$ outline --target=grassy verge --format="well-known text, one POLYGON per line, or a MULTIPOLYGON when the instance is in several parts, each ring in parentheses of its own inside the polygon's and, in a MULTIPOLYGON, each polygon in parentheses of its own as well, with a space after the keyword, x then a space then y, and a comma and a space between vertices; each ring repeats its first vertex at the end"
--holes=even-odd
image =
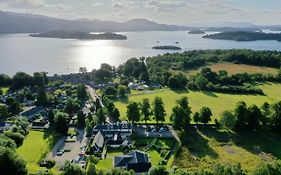
MULTIPOLYGON (((273 103, 281 100, 280 92, 281 90, 281 84, 265 84, 260 86, 266 95, 260 96, 262 95, 241 95, 233 94, 215 93, 207 91, 173 91, 169 89, 157 90, 149 93, 131 96, 126 99, 120 100, 115 102, 116 107, 120 110, 121 118, 126 119, 126 106, 130 100, 131 101, 141 102, 143 98, 148 98, 151 104, 156 96, 158 96, 162 98, 164 102, 166 111, 167 112, 166 119, 165 123, 170 123, 170 118, 172 109, 176 104, 176 100, 180 99, 183 96, 187 96, 189 99, 191 108, 193 112, 199 111, 202 106, 207 106, 211 108, 213 113, 213 119, 219 118, 220 114, 225 110, 233 110, 238 101, 245 101, 249 105, 254 104, 261 105, 265 102, 273 103)), ((150 121, 155 122, 156 121, 150 121)))
POLYGON ((36 131, 30 131, 28 135, 26 137, 24 141, 22 146, 17 149, 17 153, 27 162, 28 173, 37 173, 38 171, 45 170, 44 168, 39 167, 38 163, 41 161, 52 148, 58 137, 59 136, 55 134, 47 131, 46 132, 36 131))

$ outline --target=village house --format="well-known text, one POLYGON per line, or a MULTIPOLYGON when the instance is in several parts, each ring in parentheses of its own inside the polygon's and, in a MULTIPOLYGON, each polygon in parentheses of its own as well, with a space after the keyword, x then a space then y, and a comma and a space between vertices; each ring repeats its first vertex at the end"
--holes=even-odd
POLYGON ((115 168, 122 168, 128 170, 134 170, 134 172, 139 173, 148 172, 151 167, 151 163, 149 158, 147 154, 140 151, 135 151, 131 152, 122 156, 114 156, 113 160, 113 164, 115 168))

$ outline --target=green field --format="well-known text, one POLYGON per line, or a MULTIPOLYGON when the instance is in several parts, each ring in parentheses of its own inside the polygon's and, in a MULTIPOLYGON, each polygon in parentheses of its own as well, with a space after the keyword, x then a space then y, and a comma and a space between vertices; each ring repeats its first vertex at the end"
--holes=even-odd
POLYGON ((53 135, 53 134, 47 132, 35 131, 30 131, 28 135, 26 137, 24 141, 22 146, 21 146, 17 149, 17 153, 27 162, 28 173, 37 173, 38 171, 45 170, 44 168, 40 168, 38 164, 40 160, 42 160, 48 152, 52 149, 53 145, 58 137, 53 135))
POLYGON ((131 101, 141 102, 143 98, 148 98, 152 104, 155 97, 158 96, 162 98, 165 104, 165 108, 167 113, 166 118, 166 123, 170 123, 170 118, 172 109, 176 104, 176 100, 180 99, 183 96, 188 96, 189 100, 192 111, 195 112, 199 110, 203 106, 207 106, 211 108, 213 113, 213 118, 219 118, 222 111, 227 110, 233 110, 235 106, 238 101, 245 101, 248 105, 255 104, 259 106, 266 102, 271 103, 276 102, 281 100, 281 94, 280 96, 281 88, 281 84, 265 84, 260 86, 266 95, 242 95, 230 94, 216 93, 204 91, 183 91, 179 92, 168 89, 157 90, 149 92, 143 93, 145 92, 140 92, 140 94, 135 94, 130 96, 126 99, 120 100, 115 102, 116 107, 120 110, 121 118, 125 119, 126 113, 126 106, 130 100, 131 101))
MULTIPOLYGON (((230 74, 245 73, 253 74, 258 73, 262 73, 276 75, 278 74, 279 69, 274 68, 257 66, 242 64, 237 64, 225 62, 221 63, 216 63, 209 66, 214 72, 218 72, 221 70, 228 70, 226 71, 230 74)), ((188 75, 192 75, 197 73, 200 72, 201 67, 187 72, 188 75)))
POLYGON ((253 132, 249 131, 245 132, 237 133, 228 132, 223 130, 218 130, 211 128, 201 128, 197 129, 193 128, 194 129, 189 129, 185 138, 185 143, 174 159, 174 165, 183 168, 192 170, 193 169, 206 169, 211 168, 211 166, 218 163, 225 164, 233 164, 240 163, 243 169, 247 171, 251 172, 263 162, 270 162, 276 159, 281 159, 281 152, 280 148, 281 146, 280 135, 270 134, 272 133, 253 132))

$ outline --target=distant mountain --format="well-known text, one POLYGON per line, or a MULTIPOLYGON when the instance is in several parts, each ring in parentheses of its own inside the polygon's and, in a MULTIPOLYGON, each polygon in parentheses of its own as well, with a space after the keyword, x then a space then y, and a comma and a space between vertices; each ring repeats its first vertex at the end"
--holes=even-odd
POLYGON ((187 27, 182 26, 161 24, 144 19, 135 19, 127 21, 122 23, 110 21, 92 20, 83 19, 75 20, 69 20, 49 17, 40 15, 30 14, 26 14, 0 11, 0 33, 38 33, 57 30, 69 30, 73 31, 94 32, 109 32, 132 31, 151 31, 155 30, 166 31, 187 30, 187 27))

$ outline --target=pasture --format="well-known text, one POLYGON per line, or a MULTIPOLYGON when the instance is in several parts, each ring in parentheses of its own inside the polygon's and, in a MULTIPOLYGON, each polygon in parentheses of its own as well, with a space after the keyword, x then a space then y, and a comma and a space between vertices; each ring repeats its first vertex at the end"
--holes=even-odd
MULTIPOLYGON (((221 70, 226 70, 229 74, 246 73, 252 74, 257 73, 273 74, 274 75, 278 74, 278 72, 279 70, 275 68, 265 67, 255 66, 243 64, 237 64, 225 62, 223 63, 218 63, 207 66, 210 67, 214 72, 218 72, 221 70)), ((187 72, 188 75, 192 75, 195 74, 200 71, 201 68, 193 70, 187 72)))
MULTIPOLYGON (((131 95, 126 99, 119 100, 115 102, 116 107, 119 109, 120 113, 122 119, 126 119, 126 110, 127 110, 126 106, 129 101, 133 101, 140 102, 145 98, 149 98, 151 105, 156 95, 162 98, 165 105, 166 112, 167 114, 165 123, 170 123, 170 119, 172 108, 176 105, 176 101, 183 96, 187 96, 189 98, 189 102, 193 112, 199 111, 202 106, 207 106, 211 108, 213 115, 212 119, 219 118, 220 114, 225 110, 233 110, 238 102, 243 100, 249 105, 255 104, 261 106, 264 102, 273 103, 281 100, 281 94, 280 96, 281 88, 281 84, 266 84, 258 86, 263 90, 266 95, 243 95, 219 93, 215 93, 208 91, 173 91, 167 88, 158 90, 143 92, 139 92, 139 94, 135 94, 131 95)), ((156 122, 152 120, 151 122, 156 122)))

